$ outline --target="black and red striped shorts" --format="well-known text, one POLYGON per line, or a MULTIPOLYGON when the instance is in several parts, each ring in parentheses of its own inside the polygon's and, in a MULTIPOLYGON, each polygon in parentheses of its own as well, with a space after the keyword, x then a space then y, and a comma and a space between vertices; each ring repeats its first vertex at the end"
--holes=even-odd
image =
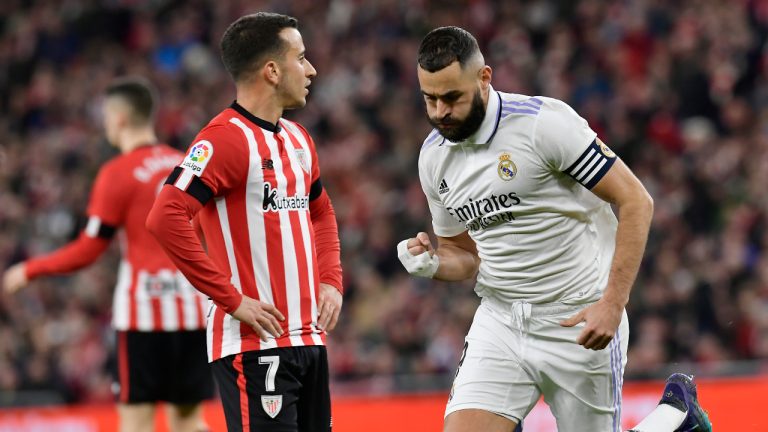
POLYGON ((327 352, 325 346, 304 346, 251 351, 225 357, 212 363, 213 373, 218 384, 229 432, 331 432, 331 412, 327 352))

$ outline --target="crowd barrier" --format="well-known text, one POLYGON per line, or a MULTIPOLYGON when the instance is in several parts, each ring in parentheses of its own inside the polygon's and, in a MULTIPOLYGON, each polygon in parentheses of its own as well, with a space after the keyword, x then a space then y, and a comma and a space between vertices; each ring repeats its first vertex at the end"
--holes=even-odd
MULTIPOLYGON (((445 394, 403 395, 384 397, 336 397, 333 408, 333 432, 428 432, 441 430, 442 416, 446 398, 445 394)), ((763 411, 768 403, 768 376, 739 379, 719 380, 698 379, 700 400, 709 412, 716 432, 768 432, 768 418, 763 411)), ((0 410, 0 432, 109 432, 117 430, 117 414, 114 405, 78 405, 38 408, 12 409, 0 410)), ((632 426, 654 408, 659 398, 663 382, 625 383, 622 416, 624 429, 632 426)), ((556 432, 555 422, 545 404, 541 400, 526 420, 524 432, 556 432)), ((205 413, 212 432, 226 431, 222 410, 218 402, 206 404, 205 413)), ((157 428, 157 432, 167 432, 162 414, 157 428)))

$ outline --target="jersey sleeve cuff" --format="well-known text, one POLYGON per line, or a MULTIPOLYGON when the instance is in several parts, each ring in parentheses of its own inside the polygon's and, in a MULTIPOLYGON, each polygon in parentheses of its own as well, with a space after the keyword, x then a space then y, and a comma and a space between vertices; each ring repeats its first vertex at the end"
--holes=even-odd
POLYGON ((239 307, 242 302, 243 295, 234 289, 230 286, 232 293, 229 293, 225 296, 213 299, 216 304, 219 307, 227 313, 232 314, 239 307))
POLYGON ((343 286, 343 285, 340 280, 335 280, 337 279, 331 280, 325 280, 321 279, 319 283, 329 285, 336 289, 342 294, 344 293, 343 286))
POLYGON ((455 227, 439 227, 433 223, 433 230, 436 235, 442 237, 453 237, 458 235, 468 230, 463 226, 455 227))

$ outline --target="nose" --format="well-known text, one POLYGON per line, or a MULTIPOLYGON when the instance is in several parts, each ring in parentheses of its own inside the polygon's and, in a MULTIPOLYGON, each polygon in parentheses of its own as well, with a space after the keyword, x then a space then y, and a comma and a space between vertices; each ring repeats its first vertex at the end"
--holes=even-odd
POLYGON ((313 65, 307 60, 306 62, 308 67, 307 70, 307 77, 311 79, 317 75, 317 72, 313 65))
POLYGON ((451 113, 451 106, 448 104, 438 99, 436 103, 436 118, 441 119, 445 117, 451 113))

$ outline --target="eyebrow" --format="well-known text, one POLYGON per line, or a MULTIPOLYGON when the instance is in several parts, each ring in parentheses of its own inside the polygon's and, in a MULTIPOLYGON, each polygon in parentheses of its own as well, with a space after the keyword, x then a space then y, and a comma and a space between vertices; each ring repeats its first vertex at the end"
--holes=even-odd
POLYGON ((453 97, 457 97, 464 93, 459 90, 452 90, 442 94, 431 94, 422 90, 422 94, 426 96, 433 97, 439 99, 441 99, 453 97))

